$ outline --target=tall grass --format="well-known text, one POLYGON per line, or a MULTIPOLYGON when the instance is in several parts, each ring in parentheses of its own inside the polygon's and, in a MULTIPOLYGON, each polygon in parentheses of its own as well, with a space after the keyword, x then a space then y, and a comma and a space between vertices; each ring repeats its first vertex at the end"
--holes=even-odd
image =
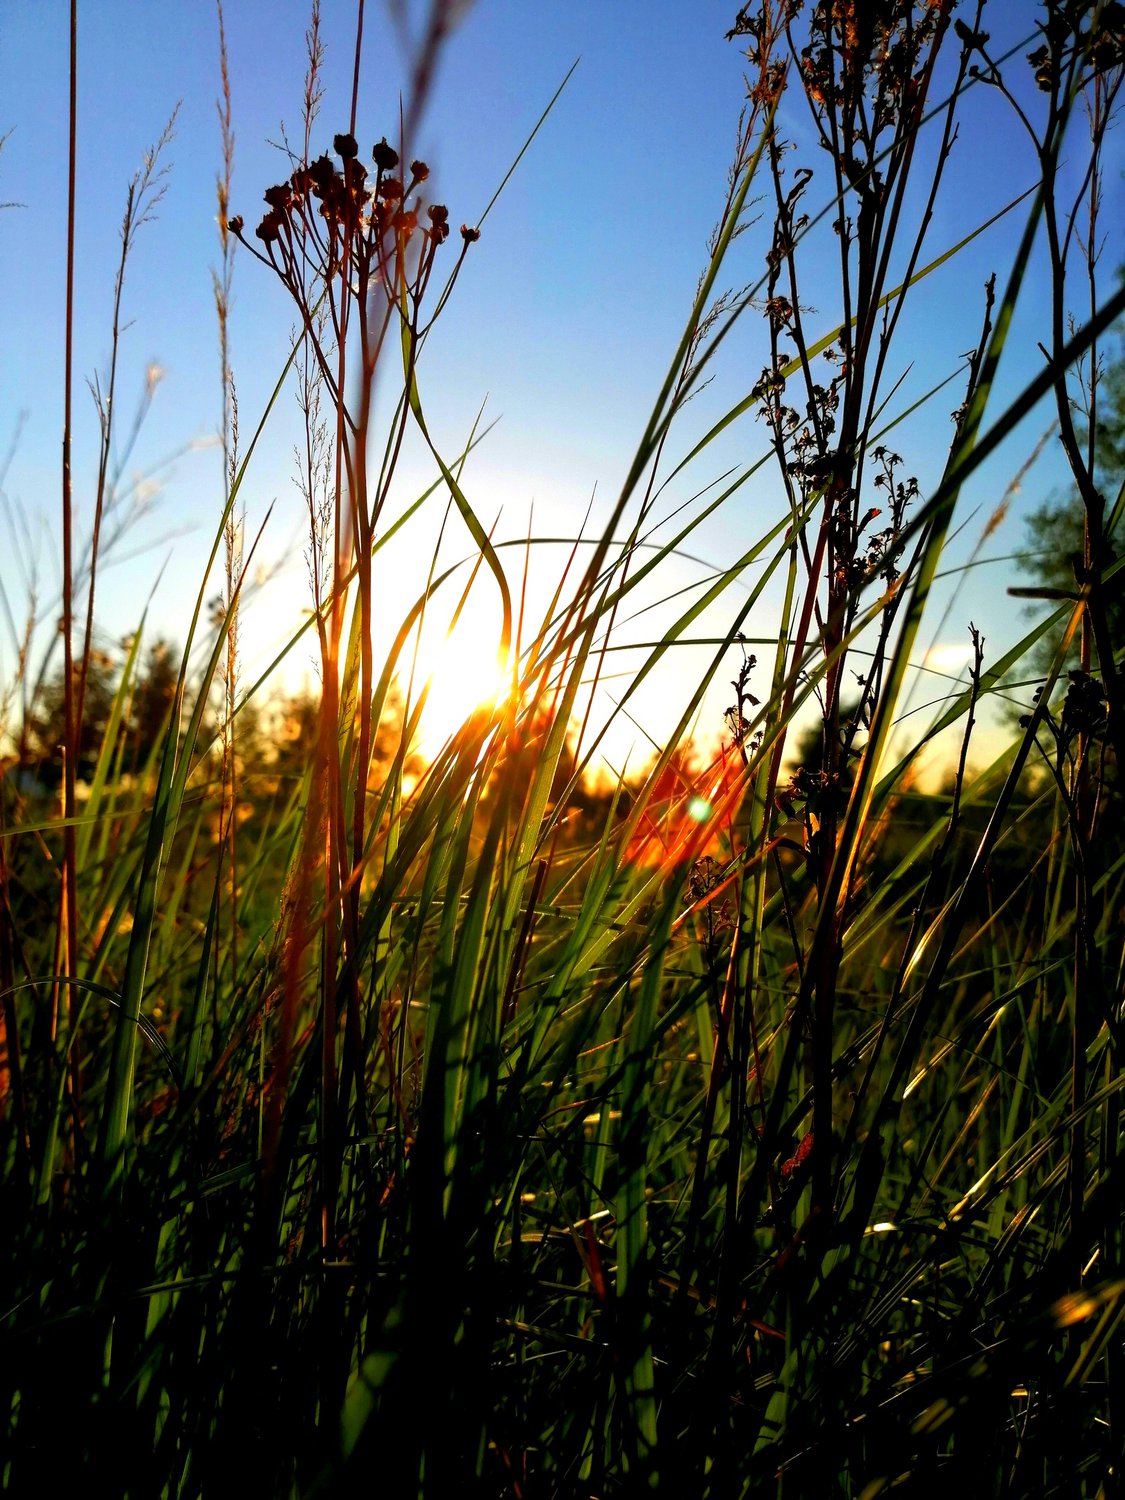
POLYGON ((605 531, 573 551, 555 595, 539 613, 471 504, 461 452, 445 453, 426 416, 426 353, 479 232, 430 200, 411 137, 454 6, 435 0, 398 125, 364 158, 358 63, 348 129, 313 159, 322 42, 313 6, 302 142, 257 231, 228 214, 233 142, 230 81, 222 65, 219 307, 225 486, 210 564, 224 569, 223 607, 208 619, 203 579, 163 731, 134 775, 122 774, 140 644, 126 660, 81 801, 78 751, 91 640, 71 656, 72 601, 95 581, 77 574, 66 493, 64 799, 61 817, 13 755, 0 806, 1 1106, 4 1161, 3 1484, 16 1494, 82 1480, 128 1495, 332 1494, 557 1496, 930 1493, 1115 1495, 1122 1451, 1121 842, 1114 835, 1124 705, 1104 604, 1125 490, 1103 497, 1069 405, 1083 377, 1094 432, 1099 343, 1125 303, 1098 290, 1098 173, 1122 71, 1121 7, 1048 4, 1035 44, 1042 113, 1031 120, 981 25, 938 5, 765 5, 737 16, 751 71, 731 180, 696 297, 605 531), (294 782, 245 747, 258 684, 241 687, 235 622, 254 544, 242 549, 238 500, 263 424, 239 453, 227 328, 234 240, 246 275, 269 274, 297 336, 274 399, 297 377, 321 699, 314 736, 294 782), (911 746, 899 731, 910 671, 962 487, 1023 417, 1049 395, 1089 523, 1072 596, 997 663, 974 628, 972 668, 911 746), (944 474, 924 495, 897 453, 902 307, 935 264, 926 234, 949 172, 963 90, 979 77, 1006 91, 1034 137, 1044 180, 1023 215, 1007 282, 985 287, 944 474), (426 442, 440 479, 415 505, 448 505, 499 599, 513 690, 471 715, 427 766, 412 752, 426 691, 408 688, 416 629, 455 580, 434 565, 384 662, 376 661, 374 571, 405 439, 426 442), (598 800, 586 780, 602 734, 588 707, 621 621, 707 517, 737 504, 752 474, 774 464, 777 512, 654 645, 616 711, 739 583, 727 630, 649 771, 598 800), (668 541, 648 535, 662 485, 734 423, 756 415, 759 457, 668 541), (728 414, 676 456, 684 409, 737 320, 763 316, 769 362, 728 414), (1010 749, 970 780, 973 723, 1043 632, 1063 621, 1064 645, 1010 749), (1002 410, 995 380, 1034 245, 1047 241, 1055 290, 1040 369, 1002 410), (808 194, 838 238, 839 327, 809 327, 804 294, 808 194), (770 205, 761 285, 723 294, 724 265, 754 196, 770 205), (735 694, 720 752, 705 766, 688 743, 700 703, 735 662, 735 694), (932 735, 958 726, 962 749, 944 798, 917 791, 914 764, 932 735), (788 163, 788 112, 803 109, 826 151, 830 187, 788 163), (782 615, 760 662, 746 651, 745 625, 771 583, 782 615), (1056 170, 1062 149, 1092 153, 1074 205, 1058 201, 1056 170), (819 751, 792 763, 798 712, 819 707, 819 751), (374 382, 398 395, 377 431, 374 382), (1088 306, 1068 325, 1079 273, 1088 306), (1081 666, 1059 680, 1072 640, 1081 666))

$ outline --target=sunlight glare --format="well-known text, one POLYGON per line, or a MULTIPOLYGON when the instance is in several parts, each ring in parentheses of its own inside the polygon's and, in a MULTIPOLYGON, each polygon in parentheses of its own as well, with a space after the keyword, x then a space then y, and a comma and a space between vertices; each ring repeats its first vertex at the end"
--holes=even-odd
POLYGON ((415 693, 428 684, 428 697, 421 716, 415 747, 426 760, 432 760, 476 711, 495 707, 511 690, 511 673, 497 643, 496 632, 463 616, 450 633, 439 631, 422 636, 415 673, 415 693))

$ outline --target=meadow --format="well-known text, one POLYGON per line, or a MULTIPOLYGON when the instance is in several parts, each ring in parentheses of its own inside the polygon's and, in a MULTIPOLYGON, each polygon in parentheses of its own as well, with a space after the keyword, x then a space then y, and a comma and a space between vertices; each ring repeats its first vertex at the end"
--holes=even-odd
MULTIPOLYGON (((99 390, 100 456, 88 511, 72 495, 68 377, 60 529, 62 625, 47 654, 32 602, 3 698, 0 834, 1 1486, 16 1495, 84 1485, 131 1497, 352 1495, 533 1497, 926 1495, 1111 1497, 1121 1493, 1125 1426, 1125 1148, 1121 1120, 1125 867, 1117 761, 1125 744, 1125 690, 1117 664, 1122 400, 1114 340, 1125 292, 1103 257, 1102 186, 1125 67, 1123 6, 1053 0, 1029 13, 1030 45, 995 57, 987 4, 763 0, 729 17, 748 75, 736 150, 697 291, 605 526, 579 537, 544 608, 474 502, 465 467, 482 433, 448 453, 428 425, 425 376, 465 264, 489 242, 430 193, 415 128, 455 4, 431 0, 405 100, 378 119, 357 67, 349 121, 317 118, 322 18, 312 6, 302 118, 285 172, 256 211, 231 201, 234 125, 225 51, 220 79, 218 326, 224 474, 209 565, 173 650, 139 629, 118 658, 100 656, 95 626, 121 422, 112 379, 99 390), (902 715, 965 486, 1030 413, 1043 411, 1069 468, 1070 517, 1027 582, 1040 612, 998 658, 966 617, 970 664, 929 715, 902 715), (981 290, 962 368, 922 399, 955 411, 940 478, 924 490, 911 475, 902 311, 948 258, 930 243, 935 206, 959 191, 958 114, 970 86, 999 90, 1033 143, 1041 182, 1008 209, 1009 258, 981 290), (697 534, 766 472, 775 504, 754 543, 688 599, 615 700, 614 721, 719 601, 728 626, 644 769, 605 779, 598 693, 619 626, 697 534), (315 653, 319 691, 289 702, 239 658, 256 542, 240 507, 270 407, 296 396, 310 594, 285 649, 315 653), (423 754, 427 677, 412 654, 433 599, 485 587, 499 603, 502 678, 423 754), (400 525, 400 459, 408 440, 428 450, 435 480, 406 509, 437 508, 473 538, 471 579, 431 571, 380 653, 378 557, 400 525), (239 410, 228 354, 234 264, 269 282, 296 338, 267 411, 239 410), (767 359, 703 435, 684 423, 732 329, 756 319, 767 359), (653 539, 664 486, 741 423, 748 465, 653 539), (1036 308, 1041 358, 1000 401, 998 371, 1033 256, 1046 256, 1052 295, 1036 308), (810 313, 808 244, 829 224, 838 323, 810 313), (982 712, 1020 699, 995 754, 976 751, 982 712), (953 747, 940 791, 918 781, 920 759, 940 734, 953 747), (711 684, 730 680, 731 705, 709 739, 697 727, 711 684), (767 645, 748 635, 765 589, 784 602, 767 645), (730 286, 731 247, 754 240, 757 281, 730 286), (818 143, 815 164, 790 149, 796 115, 818 143)), ((162 139, 129 189, 112 338, 132 251, 162 182, 162 139)))

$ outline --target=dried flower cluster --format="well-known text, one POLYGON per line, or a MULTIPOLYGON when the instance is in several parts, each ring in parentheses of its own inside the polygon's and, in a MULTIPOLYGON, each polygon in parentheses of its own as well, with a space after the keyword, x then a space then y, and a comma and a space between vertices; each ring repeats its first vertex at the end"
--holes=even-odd
POLYGON ((757 656, 747 653, 743 645, 742 650, 742 660, 738 674, 732 681, 737 700, 725 710, 724 719, 734 747, 738 749, 744 764, 748 764, 750 759, 760 748, 763 738, 762 730, 751 733, 754 708, 760 706, 760 700, 750 691, 749 684, 751 675, 757 664, 757 656))
MULTIPOLYGON (((931 0, 920 5, 914 0, 821 0, 809 14, 809 39, 798 58, 806 94, 819 107, 846 115, 865 104, 866 131, 872 138, 897 123, 905 110, 914 110, 918 83, 916 74, 953 6, 949 0, 931 0)), ((854 155, 843 157, 850 174, 866 172, 869 162, 854 155)))
MULTIPOLYGON (((314 308, 323 290, 328 291, 334 314, 340 290, 355 297, 366 315, 368 294, 373 285, 382 286, 389 304, 399 303, 404 294, 416 310, 429 282, 437 249, 449 238, 449 210, 441 203, 424 204, 417 191, 430 175, 425 161, 412 160, 406 173, 399 172, 400 154, 383 138, 372 147, 370 167, 360 160, 355 136, 344 132, 333 137, 334 157, 326 153, 310 162, 299 162, 288 179, 265 190, 266 211, 253 234, 263 248, 258 250, 246 236, 243 217, 231 218, 229 228, 247 249, 276 272, 303 312, 306 328, 312 329, 314 308)), ((479 238, 479 230, 461 225, 462 251, 479 238)))
MULTIPOLYGON (((1068 755, 1077 739, 1097 740, 1105 738, 1108 724, 1108 700, 1101 680, 1082 669, 1073 669, 1067 673, 1068 684, 1066 694, 1057 717, 1042 702, 1043 688, 1037 689, 1033 697, 1043 721, 1055 741, 1060 757, 1068 755)), ((1034 715, 1023 715, 1019 721, 1022 728, 1030 727, 1034 715)))
POLYGON ((1074 66, 1094 74, 1103 74, 1125 63, 1125 7, 1116 0, 1098 7, 1091 6, 1087 0, 1048 0, 1045 16, 1038 28, 1045 41, 1027 56, 1040 90, 1051 93, 1074 66))
MULTIPOLYGON (((392 174, 399 163, 398 153, 383 139, 373 147, 372 157, 376 172, 374 184, 369 186, 369 168, 358 159, 358 146, 350 134, 337 134, 333 146, 343 165, 340 171, 326 152, 310 164, 297 166, 288 181, 267 188, 264 197, 269 209, 254 232, 274 260, 275 252, 284 264, 296 243, 317 242, 326 253, 342 235, 356 242, 353 254, 358 256, 366 247, 372 254, 390 233, 407 240, 419 227, 418 209, 408 206, 409 194, 430 176, 425 162, 412 161, 408 183, 392 174)), ((421 231, 439 245, 448 237, 448 209, 435 203, 426 210, 430 225, 421 231)), ((240 216, 231 221, 231 229, 242 239, 244 222, 240 216)))

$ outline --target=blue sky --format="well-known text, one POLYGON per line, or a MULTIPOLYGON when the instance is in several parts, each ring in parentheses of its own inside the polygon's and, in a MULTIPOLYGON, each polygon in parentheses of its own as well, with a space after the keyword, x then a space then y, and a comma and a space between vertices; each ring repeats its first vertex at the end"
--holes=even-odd
MULTIPOLYGON (((568 67, 580 60, 570 84, 487 222, 421 374, 432 432, 449 453, 460 447, 482 401, 500 422, 467 470, 467 490, 482 519, 505 537, 525 534, 532 502, 538 534, 571 535, 596 489, 595 518, 612 504, 688 311, 724 186, 742 94, 742 55, 724 36, 738 7, 729 0, 480 1, 469 9, 444 54, 418 145, 454 224, 477 219, 568 67)), ((214 183, 219 159, 217 22, 208 0, 163 0, 158 4, 79 0, 79 170, 76 308, 76 510, 88 517, 97 430, 82 381, 106 365, 110 306, 125 185, 180 100, 166 199, 139 239, 127 285, 121 399, 128 409, 153 363, 164 373, 129 470, 142 471, 215 432, 220 401, 210 271, 217 258, 214 183)), ((66 190, 67 6, 9 0, 0 29, 0 132, 12 131, 0 159, 0 198, 21 204, 0 216, 0 274, 7 292, 0 346, 0 448, 26 413, 4 491, 35 534, 45 610, 57 578, 66 190)), ((107 572, 97 614, 108 637, 132 629, 159 574, 149 628, 181 636, 222 499, 218 451, 200 445, 176 460, 137 525, 126 560, 107 572)), ((225 10, 236 136, 233 207, 255 223, 263 188, 283 174, 279 124, 299 132, 306 0, 228 0, 225 10)), ((978 335, 983 280, 995 269, 1002 287, 1022 221, 1019 209, 918 289, 902 337, 903 406, 953 368, 978 335)), ((245 621, 248 671, 267 655, 306 602, 300 499, 291 480, 295 410, 285 401, 272 420, 245 489, 251 530, 274 505, 260 555, 275 575, 245 621)), ((936 256, 1036 180, 1033 157, 996 92, 977 88, 966 101, 965 122, 927 244, 936 256)), ((244 436, 251 430, 285 358, 291 316, 280 287, 244 254, 236 264, 232 346, 244 436)), ((382 5, 368 3, 358 133, 362 147, 395 130, 404 53, 382 5)), ((671 452, 678 456, 751 386, 764 361, 764 326, 750 314, 726 343, 711 384, 687 409, 671 452)), ((997 656, 1026 623, 1005 593, 1010 570, 1003 564, 974 573, 939 645, 960 646, 971 615, 997 656)), ((962 502, 967 527, 951 547, 951 565, 967 557, 1009 480, 1050 418, 1043 410, 983 469, 962 502)), ((691 550, 710 564, 724 564, 762 530, 778 504, 770 475, 702 529, 691 550)), ((326 85, 316 148, 346 125, 353 46, 351 3, 325 0, 326 85)), ((403 616, 428 564, 437 521, 422 520, 388 554, 378 586, 386 629, 403 616)), ((925 490, 940 474, 957 387, 901 431, 901 452, 925 490)), ((1037 367, 1046 284, 1038 261, 1024 293, 998 397, 1012 393, 1037 367)), ((666 511, 763 448, 762 433, 747 417, 669 489, 666 511)), ((644 728, 658 738, 701 657, 685 650, 660 672, 637 706, 644 728)), ((1020 545, 1025 508, 1064 483, 1050 447, 985 553, 1000 557, 1020 545)), ((808 243, 810 326, 832 328, 836 311, 815 236, 808 243)), ((1030 30, 1035 8, 1024 0, 994 0, 987 23, 999 48, 1030 30)), ((761 273, 765 225, 737 242, 727 281, 741 286, 761 273)), ((806 201, 820 207, 828 177, 802 116, 793 111, 794 158, 821 168, 806 201)), ((1106 176, 1105 227, 1122 226, 1120 150, 1115 146, 1106 176)), ((402 504, 432 477, 420 453, 410 451, 402 472, 402 504)), ((704 573, 688 559, 669 564, 665 589, 685 588, 704 573)), ((22 584, 9 556, 0 573, 17 614, 22 584)), ((671 615, 658 608, 630 629, 648 639, 671 615)), ((709 621, 720 634, 738 603, 737 590, 709 621)), ((768 600, 747 633, 769 634, 768 600)), ((453 528, 450 558, 470 550, 453 528)))

